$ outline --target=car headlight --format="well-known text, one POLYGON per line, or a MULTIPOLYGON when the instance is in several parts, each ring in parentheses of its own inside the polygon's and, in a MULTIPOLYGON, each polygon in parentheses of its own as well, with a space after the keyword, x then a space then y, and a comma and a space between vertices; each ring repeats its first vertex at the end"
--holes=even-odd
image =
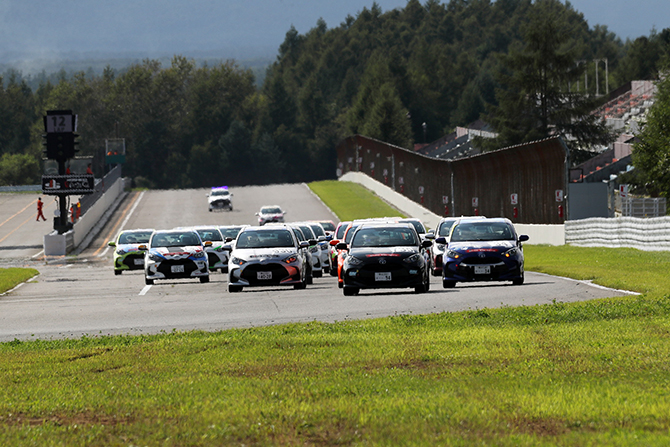
POLYGON ((151 252, 148 256, 148 259, 152 261, 160 261, 161 259, 161 257, 155 254, 151 254, 151 252))
POLYGON ((441 252, 445 250, 445 245, 443 244, 436 244, 435 248, 436 248, 437 251, 441 251, 441 252))
POLYGON ((203 251, 198 251, 193 253, 193 257, 197 259, 206 257, 206 253, 203 251))
POLYGON ((246 263, 247 261, 240 258, 234 257, 233 256, 230 260, 231 263, 238 265, 242 265, 246 263))
POLYGON ((504 253, 503 255, 508 258, 516 255, 518 251, 518 247, 514 247, 504 253))
POLYGON ((118 255, 122 255, 126 253, 125 249, 117 249, 116 252, 118 255))
POLYGON ((417 253, 416 253, 402 260, 407 263, 415 263, 419 262, 422 258, 421 254, 417 253))
POLYGON ((457 252, 453 250, 448 250, 446 254, 448 258, 457 259, 461 258, 460 257, 460 254, 457 252))
POLYGON ((289 264, 296 262, 298 260, 298 256, 296 255, 292 255, 282 260, 282 262, 289 264))
POLYGON ((364 262, 360 259, 354 256, 348 256, 346 259, 346 261, 349 265, 354 266, 360 265, 364 262))

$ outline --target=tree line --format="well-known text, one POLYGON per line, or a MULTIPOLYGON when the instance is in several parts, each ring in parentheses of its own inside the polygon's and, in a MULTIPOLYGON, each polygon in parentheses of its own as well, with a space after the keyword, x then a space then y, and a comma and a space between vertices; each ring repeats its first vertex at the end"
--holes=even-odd
POLYGON ((559 130, 577 137, 576 145, 604 142, 608 137, 587 112, 593 106, 595 82, 577 84, 584 74, 604 80, 604 66, 578 62, 607 58, 611 90, 630 80, 656 78, 670 47, 670 29, 623 42, 605 26, 589 27, 582 14, 558 0, 451 0, 447 2, 409 0, 405 7, 385 12, 375 3, 330 29, 322 19, 304 35, 291 27, 259 87, 252 72, 231 61, 202 66, 183 56, 175 56, 168 66, 150 58, 119 73, 108 67, 100 74, 83 72, 31 89, 18 72, 3 79, 0 95, 0 116, 5 124, 0 129, 0 184, 36 183, 40 175, 42 117, 47 110, 70 109, 79 115, 80 156, 93 156, 96 175, 104 173, 104 143, 106 138, 125 137, 127 150, 124 172, 140 187, 173 188, 311 181, 335 176, 335 147, 342 138, 357 133, 408 148, 417 143, 430 142, 483 116, 500 134, 496 147, 525 142, 559 130), (587 128, 575 128, 574 122, 585 122, 587 128))

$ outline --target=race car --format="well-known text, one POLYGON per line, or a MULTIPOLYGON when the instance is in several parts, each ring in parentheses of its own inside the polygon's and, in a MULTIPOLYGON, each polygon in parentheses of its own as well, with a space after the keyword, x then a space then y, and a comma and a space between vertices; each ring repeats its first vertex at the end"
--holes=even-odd
POLYGON ((243 287, 256 286, 270 286, 293 285, 295 289, 306 289, 307 260, 303 249, 309 246, 309 242, 305 241, 298 242, 292 229, 286 225, 273 225, 266 227, 248 227, 241 231, 236 240, 234 250, 229 243, 224 247, 230 251, 228 289, 230 293, 242 291, 243 287))
POLYGON ((270 222, 284 222, 284 217, 285 213, 280 206, 275 205, 271 206, 265 206, 261 207, 260 211, 255 214, 258 216, 258 225, 262 226, 270 222))
POLYGON ((227 186, 223 186, 221 187, 213 187, 209 194, 207 195, 208 201, 209 211, 227 209, 231 212, 233 210, 232 197, 232 193, 229 192, 227 186))
POLYGON ((109 241, 108 245, 115 248, 113 258, 114 271, 115 275, 120 275, 125 270, 140 270, 144 269, 144 265, 145 249, 140 248, 140 246, 149 242, 151 236, 154 231, 153 229, 134 229, 130 230, 125 230, 120 232, 114 241, 109 241))
POLYGON ((225 242, 221 232, 217 226, 197 226, 193 228, 198 234, 204 243, 211 242, 211 245, 205 245, 205 251, 207 255, 210 272, 215 271, 218 269, 223 273, 227 273, 228 269, 228 257, 229 253, 222 248, 225 242))
POLYGON ((157 279, 188 278, 198 278, 201 283, 209 282, 209 267, 205 247, 211 246, 211 242, 203 243, 196 231, 184 229, 182 230, 167 230, 157 231, 153 233, 147 248, 144 265, 145 273, 145 283, 150 286, 157 279))

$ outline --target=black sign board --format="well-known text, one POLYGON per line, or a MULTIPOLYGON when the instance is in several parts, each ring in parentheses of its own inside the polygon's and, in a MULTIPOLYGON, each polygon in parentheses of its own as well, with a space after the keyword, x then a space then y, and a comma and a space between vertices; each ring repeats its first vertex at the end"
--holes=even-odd
POLYGON ((71 174, 67 175, 42 175, 42 193, 48 195, 75 195, 90 194, 94 192, 94 176, 90 174, 71 174))

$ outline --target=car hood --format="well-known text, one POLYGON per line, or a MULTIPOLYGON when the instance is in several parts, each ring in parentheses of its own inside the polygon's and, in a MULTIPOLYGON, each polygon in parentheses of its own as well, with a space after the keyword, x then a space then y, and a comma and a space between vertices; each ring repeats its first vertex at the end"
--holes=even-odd
POLYGON ((270 248, 236 249, 232 252, 231 257, 236 257, 247 260, 283 259, 291 255, 297 254, 297 249, 292 247, 272 247, 270 248))
POLYGON ((152 248, 149 250, 150 254, 158 255, 166 259, 184 259, 189 257, 197 253, 203 252, 203 248, 199 246, 172 246, 170 247, 164 247, 152 248))
POLYGON ((364 247, 352 248, 348 254, 361 258, 384 257, 394 257, 405 258, 420 252, 417 247, 405 246, 399 246, 397 247, 364 247))
POLYGON ((448 249, 464 253, 491 252, 503 252, 517 246, 516 245, 515 241, 507 240, 500 241, 474 241, 452 242, 448 242, 448 249))

